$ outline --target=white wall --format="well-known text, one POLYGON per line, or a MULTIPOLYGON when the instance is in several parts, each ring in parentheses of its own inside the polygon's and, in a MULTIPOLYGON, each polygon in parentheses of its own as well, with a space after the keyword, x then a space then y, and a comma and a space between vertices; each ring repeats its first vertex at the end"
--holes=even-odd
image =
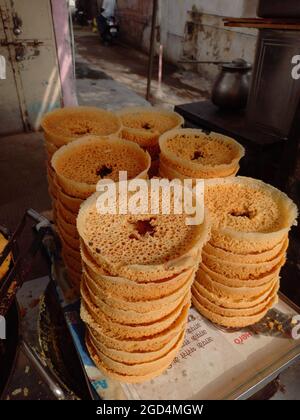
MULTIPOLYGON (((253 63, 256 41, 256 30, 224 27, 223 17, 256 17, 257 0, 159 0, 159 12, 158 23, 160 27, 160 41, 164 47, 165 59, 175 63, 182 59, 225 61, 229 61, 235 58, 243 58, 253 63), (193 22, 194 28, 192 37, 187 34, 187 22, 193 22), (197 13, 191 14, 192 9, 197 13)), ((123 18, 121 22, 121 30, 126 40, 141 48, 147 50, 149 46, 151 24, 152 2, 148 0, 118 0, 118 8, 123 18)), ((209 79, 213 80, 218 72, 218 67, 212 64, 208 65, 184 65, 188 69, 198 71, 209 79)))
MULTIPOLYGON (((161 35, 161 42, 165 48, 165 58, 172 62, 176 63, 181 59, 208 60, 222 60, 226 61, 241 57, 253 63, 256 41, 256 31, 249 29, 224 27, 223 21, 223 17, 243 17, 256 16, 257 0, 161 0, 159 15, 161 35), (196 23, 197 30, 193 37, 193 41, 189 40, 186 31, 187 21, 195 21, 190 13, 193 9, 197 12, 196 23)), ((202 64, 197 66, 193 65, 186 68, 197 70, 213 80, 219 69, 214 65, 206 65, 202 64)), ((147 48, 149 41, 149 27, 144 34, 144 47, 147 48)))

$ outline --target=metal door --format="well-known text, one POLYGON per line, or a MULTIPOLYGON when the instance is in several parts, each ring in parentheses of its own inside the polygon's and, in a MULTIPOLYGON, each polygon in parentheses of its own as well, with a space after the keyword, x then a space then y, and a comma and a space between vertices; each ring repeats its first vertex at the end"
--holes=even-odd
POLYGON ((11 49, 4 45, 8 42, 7 37, 7 31, 8 23, 6 18, 7 14, 6 6, 3 0, 0 0, 0 55, 5 58, 6 66, 6 80, 0 80, 0 133, 15 132, 21 131, 23 128, 23 122, 16 85, 15 73, 12 66, 11 53, 11 49))
POLYGON ((0 80, 0 134, 16 132, 24 130, 37 130, 43 113, 62 104, 61 83, 60 79, 50 0, 0 0, 0 54, 7 59, 7 80, 0 80))

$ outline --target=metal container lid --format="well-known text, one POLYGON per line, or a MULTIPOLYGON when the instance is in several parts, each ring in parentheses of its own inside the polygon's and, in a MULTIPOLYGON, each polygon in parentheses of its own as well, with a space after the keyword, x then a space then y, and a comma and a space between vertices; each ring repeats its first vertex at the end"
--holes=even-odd
POLYGON ((222 69, 226 70, 230 70, 234 71, 236 70, 243 71, 250 70, 252 67, 252 65, 244 60, 245 59, 238 58, 240 59, 236 59, 229 63, 225 63, 222 65, 222 69))

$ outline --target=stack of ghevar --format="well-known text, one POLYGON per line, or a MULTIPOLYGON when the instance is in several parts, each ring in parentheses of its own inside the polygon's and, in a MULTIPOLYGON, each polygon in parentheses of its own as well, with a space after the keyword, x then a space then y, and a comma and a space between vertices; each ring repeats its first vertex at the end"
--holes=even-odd
POLYGON ((184 119, 178 113, 155 107, 131 107, 120 110, 117 114, 120 118, 123 127, 120 133, 123 139, 136 142, 150 154, 152 161, 152 166, 151 171, 153 175, 157 175, 159 160, 159 137, 168 131, 173 129, 180 128, 184 123, 184 119))
POLYGON ((239 163, 245 152, 244 148, 234 140, 221 134, 214 133, 206 134, 202 131, 197 129, 177 129, 164 134, 159 138, 160 154, 160 162, 159 173, 161 177, 172 179, 199 179, 218 178, 235 176, 239 169, 239 163))
POLYGON ((55 110, 47 114, 43 117, 41 125, 44 131, 45 144, 47 156, 47 175, 49 186, 49 193, 51 197, 53 206, 54 221, 56 217, 56 203, 58 187, 54 172, 51 163, 52 156, 59 148, 73 141, 86 135, 94 135, 101 136, 118 135, 121 128, 121 123, 118 117, 112 113, 108 111, 92 107, 87 107, 80 106, 76 107, 68 107, 55 110))
POLYGON ((74 285, 79 287, 81 276, 81 264, 79 238, 76 226, 76 220, 79 209, 84 200, 96 191, 97 183, 101 180, 109 179, 115 181, 119 181, 119 171, 126 171, 128 179, 139 178, 147 178, 151 162, 150 156, 136 144, 132 142, 126 142, 116 137, 110 137, 86 136, 60 148, 53 156, 51 161, 57 182, 57 197, 56 201, 57 215, 57 226, 62 244, 62 254, 70 279, 74 285))
POLYGON ((289 230, 296 221, 297 215, 297 209, 295 205, 286 195, 275 188, 260 181, 244 177, 235 177, 206 181, 205 192, 205 202, 212 219, 212 234, 210 240, 203 249, 202 260, 192 291, 194 304, 201 314, 213 322, 229 328, 242 328, 259 322, 273 305, 277 302, 280 277, 280 271, 285 262, 289 230))
MULTIPOLYGON (((96 193, 86 201, 80 210, 77 221, 77 225, 81 240, 81 249, 83 265, 83 273, 81 285, 81 317, 87 325, 86 343, 91 356, 98 367, 108 376, 127 383, 136 383, 145 381, 159 375, 169 366, 183 343, 191 297, 191 287, 199 262, 203 245, 209 239, 210 225, 206 217, 198 226, 186 226, 186 214, 132 214, 129 210, 128 214, 100 214, 95 207, 100 193, 96 193)), ((151 203, 151 191, 147 195, 151 203)))

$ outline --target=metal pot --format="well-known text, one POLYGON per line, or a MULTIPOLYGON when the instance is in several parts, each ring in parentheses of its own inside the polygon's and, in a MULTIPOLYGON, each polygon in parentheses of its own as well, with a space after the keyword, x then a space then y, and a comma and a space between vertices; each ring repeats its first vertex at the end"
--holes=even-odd
POLYGON ((245 108, 247 103, 250 86, 251 65, 242 59, 237 59, 230 63, 226 63, 221 66, 221 70, 213 87, 211 100, 214 104, 220 108, 236 110, 245 108))

